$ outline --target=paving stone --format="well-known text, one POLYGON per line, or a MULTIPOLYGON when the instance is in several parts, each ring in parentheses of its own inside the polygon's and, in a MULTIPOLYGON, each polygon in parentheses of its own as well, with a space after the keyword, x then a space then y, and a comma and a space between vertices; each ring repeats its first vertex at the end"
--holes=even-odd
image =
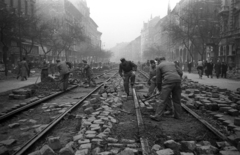
POLYGON ((117 143, 108 143, 108 146, 113 147, 123 147, 124 145, 125 144, 117 143))
POLYGON ((234 118, 234 125, 239 126, 240 126, 240 118, 239 117, 235 117, 237 118, 234 118))
POLYGON ((62 147, 60 141, 60 137, 49 137, 48 140, 48 144, 53 150, 57 150, 61 148, 62 147))
POLYGON ((11 123, 13 124, 9 124, 8 127, 10 128, 14 128, 20 126, 20 124, 18 123, 11 123))
POLYGON ((229 150, 231 151, 221 151, 220 150, 219 155, 240 155, 239 151, 233 151, 229 150))
POLYGON ((194 151, 196 147, 196 142, 194 141, 181 141, 181 146, 182 150, 187 151, 194 151))
POLYGON ((174 155, 174 154, 173 150, 169 149, 162 149, 164 150, 160 150, 155 153, 158 155, 174 155))
POLYGON ((156 144, 154 144, 151 149, 153 151, 159 151, 162 147, 160 145, 156 144))
POLYGON ((201 145, 197 145, 196 148, 196 152, 199 154, 203 154, 201 155, 206 154, 214 154, 219 150, 217 148, 211 145, 207 145, 203 146, 201 145))
POLYGON ((92 150, 92 155, 97 155, 101 152, 101 148, 99 147, 97 147, 92 150))
POLYGON ((175 151, 173 152, 179 152, 179 150, 181 146, 181 144, 177 142, 176 142, 173 140, 169 140, 164 142, 164 146, 167 148, 169 148, 173 150, 175 151))
POLYGON ((87 149, 83 149, 81 150, 77 150, 75 153, 75 155, 88 155, 89 150, 87 149))
POLYGON ((230 145, 228 142, 224 141, 222 142, 216 142, 218 148, 223 148, 227 146, 231 146, 230 145))
POLYGON ((77 141, 81 139, 83 139, 83 134, 78 134, 80 135, 77 135, 73 137, 73 141, 77 141))
POLYGON ((103 133, 99 133, 96 137, 101 138, 101 139, 107 137, 107 135, 103 133))
MULTIPOLYGON (((27 155, 41 155, 41 154, 40 150, 38 150, 33 152, 32 152, 29 154, 27 155)), ((7 153, 7 155, 8 155, 8 154, 7 153)))
POLYGON ((47 145, 45 145, 40 149, 41 155, 56 155, 54 151, 47 145))
POLYGON ((108 136, 107 141, 110 142, 114 143, 118 142, 118 139, 109 137, 108 136))
POLYGON ((112 152, 108 151, 105 151, 98 154, 99 155, 112 155, 112 152))
POLYGON ((92 113, 93 112, 93 108, 91 107, 89 107, 85 109, 84 112, 84 113, 88 115, 92 113))
POLYGON ((230 109, 229 111, 228 109, 228 114, 232 116, 238 116, 239 114, 238 110, 234 109, 230 109))
POLYGON ((65 147, 63 148, 59 151, 59 155, 74 155, 75 154, 74 150, 70 147, 65 147))
POLYGON ((119 153, 116 155, 134 155, 135 153, 131 150, 124 150, 119 153))
POLYGON ((0 146, 0 155, 10 155, 9 150, 4 146, 0 146))
POLYGON ((135 143, 136 141, 135 140, 127 139, 121 139, 121 143, 135 143))
POLYGON ((96 134, 96 131, 89 130, 85 132, 87 133, 85 134, 96 134))
POLYGON ((32 119, 31 119, 27 122, 33 123, 33 124, 37 123, 37 121, 32 119))
POLYGON ((184 152, 180 152, 180 155, 194 155, 194 153, 184 152))
POLYGON ((96 134, 88 134, 84 137, 91 139, 96 137, 96 134))
POLYGON ((237 145, 240 140, 240 133, 238 132, 236 132, 236 133, 229 136, 228 137, 229 140, 236 145, 237 145))
POLYGON ((231 107, 220 107, 219 110, 221 112, 226 112, 227 113, 229 109, 230 111, 231 107))
POLYGON ((83 144, 90 143, 90 140, 89 139, 86 139, 82 140, 78 140, 79 145, 80 144, 83 144))
POLYGON ((91 149, 92 144, 91 143, 87 143, 85 144, 81 144, 79 148, 80 150, 85 149, 91 149))
POLYGON ((8 139, 6 140, 0 141, 0 144, 2 144, 6 146, 9 146, 16 142, 16 140, 14 139, 8 139))
POLYGON ((90 127, 93 128, 100 127, 100 125, 98 124, 91 124, 90 127))
POLYGON ((121 148, 114 147, 109 151, 113 153, 112 154, 116 155, 117 154, 118 154, 121 149, 121 148))

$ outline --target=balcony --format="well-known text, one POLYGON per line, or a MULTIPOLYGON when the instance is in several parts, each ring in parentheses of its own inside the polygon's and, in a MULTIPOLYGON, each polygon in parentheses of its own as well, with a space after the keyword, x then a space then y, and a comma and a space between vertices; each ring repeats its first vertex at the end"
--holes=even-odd
POLYGON ((219 14, 222 15, 227 15, 229 12, 229 6, 221 6, 223 7, 219 10, 219 14))

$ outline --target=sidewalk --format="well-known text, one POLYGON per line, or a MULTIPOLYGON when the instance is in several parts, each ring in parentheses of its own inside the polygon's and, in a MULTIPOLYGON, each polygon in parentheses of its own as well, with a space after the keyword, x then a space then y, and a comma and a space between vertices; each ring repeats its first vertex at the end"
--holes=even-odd
MULTIPOLYGON (((35 84, 36 80, 37 80, 38 76, 33 76, 35 77, 29 77, 28 80, 24 81, 22 81, 19 79, 12 79, 0 81, 0 93, 1 93, 15 89, 16 89, 29 85, 35 84)), ((39 76, 38 83, 40 82, 40 78, 39 76)))
POLYGON ((221 88, 226 88, 233 91, 236 91, 237 88, 240 88, 240 81, 239 81, 228 79, 221 78, 217 79, 216 77, 210 78, 208 78, 204 75, 201 80, 198 75, 199 74, 192 73, 190 74, 186 72, 184 72, 184 76, 185 75, 189 78, 187 79, 192 79, 193 81, 197 81, 202 84, 206 85, 210 85, 217 86, 221 88))

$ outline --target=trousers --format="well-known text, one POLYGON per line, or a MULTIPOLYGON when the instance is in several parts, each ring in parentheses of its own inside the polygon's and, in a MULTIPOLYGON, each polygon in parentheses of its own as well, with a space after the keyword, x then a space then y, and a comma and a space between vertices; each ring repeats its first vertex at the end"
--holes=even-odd
POLYGON ((93 75, 87 75, 88 84, 91 85, 91 81, 95 86, 96 84, 96 83, 93 77, 93 75))
POLYGON ((63 91, 67 91, 66 90, 68 86, 69 73, 61 75, 61 81, 60 79, 61 88, 63 91))
POLYGON ((179 82, 173 82, 175 83, 171 83, 163 84, 162 87, 162 92, 160 98, 161 98, 161 102, 157 105, 155 113, 155 117, 161 117, 163 115, 164 111, 169 105, 166 104, 170 104, 169 100, 170 94, 172 94, 172 98, 174 110, 174 117, 176 118, 180 118, 182 110, 181 105, 181 83, 179 82))
POLYGON ((150 80, 150 85, 147 96, 149 96, 149 97, 153 94, 156 87, 156 78, 154 78, 150 80))
POLYGON ((131 85, 134 85, 135 81, 135 74, 131 73, 133 72, 131 70, 130 72, 124 73, 124 88, 125 92, 129 95, 129 79, 131 81, 131 85))

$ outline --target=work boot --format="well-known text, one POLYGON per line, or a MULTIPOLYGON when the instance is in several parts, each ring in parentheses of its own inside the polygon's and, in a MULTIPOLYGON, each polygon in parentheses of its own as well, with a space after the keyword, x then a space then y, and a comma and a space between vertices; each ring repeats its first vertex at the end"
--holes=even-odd
POLYGON ((150 118, 154 121, 161 121, 162 120, 161 117, 153 115, 150 115, 150 118))
POLYGON ((181 119, 182 109, 181 105, 174 104, 174 116, 172 116, 176 119, 181 119))

